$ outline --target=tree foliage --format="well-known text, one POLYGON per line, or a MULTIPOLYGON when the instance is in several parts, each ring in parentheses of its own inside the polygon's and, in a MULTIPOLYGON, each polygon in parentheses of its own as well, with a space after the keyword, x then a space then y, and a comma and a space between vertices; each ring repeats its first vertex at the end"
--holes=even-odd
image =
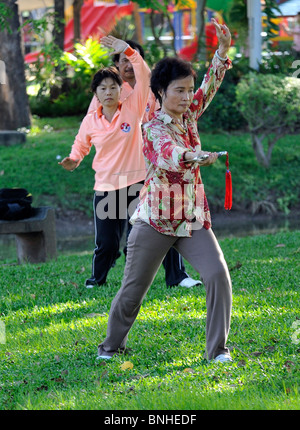
POLYGON ((252 144, 258 161, 265 167, 269 167, 274 146, 279 138, 289 133, 300 132, 300 107, 299 103, 300 93, 300 80, 296 78, 282 75, 265 74, 264 75, 251 72, 242 78, 237 86, 236 94, 237 98, 237 104, 240 111, 246 120, 252 136, 252 144), (264 143, 265 138, 267 141, 267 147, 265 150, 264 143))
POLYGON ((94 73, 100 68, 111 64, 111 58, 106 48, 102 47, 99 42, 90 38, 86 41, 84 45, 76 43, 72 53, 60 51, 61 50, 53 51, 53 47, 50 47, 52 55, 48 61, 39 61, 32 65, 28 74, 31 80, 39 89, 37 95, 30 97, 30 105, 32 113, 41 116, 56 116, 77 114, 85 113, 90 102, 91 95, 90 90, 90 86, 94 73), (62 84, 55 72, 57 65, 63 70, 66 78, 62 84))
POLYGON ((8 18, 12 18, 13 12, 12 14, 12 10, 5 4, 6 3, 0 2, 0 31, 4 30, 5 29, 10 33, 11 33, 11 29, 9 24, 7 20, 8 18))
POLYGON ((265 31, 267 34, 266 38, 269 43, 269 40, 273 38, 276 33, 277 35, 277 33, 279 29, 278 23, 277 25, 274 20, 274 19, 278 17, 275 15, 275 11, 279 12, 281 16, 281 12, 276 0, 265 0, 264 10, 263 11, 266 16, 265 26, 265 31))
MULTIPOLYGON (((175 41, 175 31, 171 14, 168 9, 170 2, 166 0, 134 0, 141 8, 150 9, 150 21, 151 29, 156 45, 160 47, 163 51, 165 57, 167 54, 167 48, 162 42, 160 38, 166 22, 173 36, 171 48, 174 54, 176 54, 175 41), (156 19, 157 13, 159 13, 161 17, 161 21, 159 24, 156 19)), ((174 4, 183 6, 185 5, 189 5, 189 0, 174 0, 174 4)))

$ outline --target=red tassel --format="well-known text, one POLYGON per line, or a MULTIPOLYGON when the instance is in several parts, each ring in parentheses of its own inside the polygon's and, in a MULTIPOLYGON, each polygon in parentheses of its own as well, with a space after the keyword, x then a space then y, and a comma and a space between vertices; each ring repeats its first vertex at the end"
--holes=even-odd
POLYGON ((226 165, 227 169, 225 177, 225 199, 224 206, 226 210, 230 210, 232 207, 232 180, 231 173, 229 169, 229 156, 227 152, 226 159, 226 165))

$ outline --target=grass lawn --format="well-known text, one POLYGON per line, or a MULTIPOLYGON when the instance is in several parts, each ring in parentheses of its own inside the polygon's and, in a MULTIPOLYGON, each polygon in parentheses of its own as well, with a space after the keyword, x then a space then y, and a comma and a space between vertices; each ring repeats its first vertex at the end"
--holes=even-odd
MULTIPOLYGON (((120 286, 124 265, 123 256, 118 260, 116 267, 111 270, 106 287, 89 290, 83 287, 84 281, 90 274, 91 253, 60 255, 55 262, 18 266, 11 261, 1 262, 0 293, 0 410, 28 409, 33 410, 73 410, 78 409, 101 410, 255 410, 298 410, 300 406, 299 354, 300 350, 299 269, 300 231, 291 233, 283 232, 271 235, 220 240, 231 273, 233 284, 233 313, 228 345, 232 351, 233 363, 215 364, 204 361, 206 308, 204 287, 166 289, 163 268, 161 268, 144 302, 140 313, 129 335, 128 347, 133 348, 128 355, 116 357, 109 362, 96 361, 97 345, 104 338, 110 304, 120 286)), ((197 276, 188 264, 187 269, 192 276, 197 276)))
MULTIPOLYGON (((221 244, 233 279, 233 308, 231 329, 228 341, 234 362, 226 365, 210 363, 204 360, 206 311, 204 287, 166 289, 163 268, 159 271, 129 336, 128 347, 132 349, 129 355, 116 357, 108 362, 96 361, 97 345, 104 338, 111 301, 120 287, 124 266, 124 256, 110 272, 106 287, 86 290, 83 281, 90 276, 92 251, 59 255, 55 262, 18 266, 13 260, 0 260, 0 410, 64 410, 68 409, 119 410, 174 410, 277 409, 296 410, 300 408, 299 386, 300 319, 299 300, 299 249, 300 231, 250 237, 221 239, 221 244)), ((80 123, 79 117, 35 119, 25 144, 12 147, 0 147, 0 187, 25 187, 33 194, 34 206, 49 204, 60 210, 79 210, 91 216, 94 174, 91 168, 93 154, 86 158, 75 172, 69 173, 56 164, 69 153, 80 123)), ((275 209, 285 214, 299 208, 299 136, 286 136, 276 144, 270 170, 266 170, 257 164, 251 146, 250 136, 246 133, 230 134, 201 134, 203 150, 229 150, 233 184, 233 210, 252 210, 254 201, 256 208, 275 209)), ((202 172, 209 203, 214 212, 223 207, 224 197, 225 160, 221 159, 202 172)), ((190 275, 197 276, 187 263, 187 270, 190 275)))

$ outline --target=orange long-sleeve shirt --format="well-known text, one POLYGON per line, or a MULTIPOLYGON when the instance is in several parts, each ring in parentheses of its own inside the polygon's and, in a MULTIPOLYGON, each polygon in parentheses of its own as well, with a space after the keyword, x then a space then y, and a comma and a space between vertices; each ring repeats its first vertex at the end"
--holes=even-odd
POLYGON ((124 54, 131 60, 136 78, 136 84, 133 90, 130 94, 124 101, 119 103, 119 107, 115 113, 110 123, 102 113, 102 105, 95 111, 88 113, 83 120, 71 150, 70 158, 74 160, 79 160, 78 166, 85 156, 89 154, 92 145, 94 145, 96 152, 94 157, 92 166, 95 171, 95 181, 94 190, 99 191, 109 191, 122 188, 141 181, 145 179, 146 171, 145 163, 142 148, 142 141, 141 124, 146 108, 149 95, 150 81, 150 70, 138 52, 128 47, 124 54))

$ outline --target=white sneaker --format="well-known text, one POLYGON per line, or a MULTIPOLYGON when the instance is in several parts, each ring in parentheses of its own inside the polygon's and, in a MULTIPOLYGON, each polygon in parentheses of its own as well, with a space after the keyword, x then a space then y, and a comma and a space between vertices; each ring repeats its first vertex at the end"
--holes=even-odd
POLYGON ((216 362, 231 362, 233 361, 230 355, 226 354, 222 354, 218 355, 213 361, 216 362))
POLYGON ((203 283, 199 280, 195 280, 189 277, 188 277, 184 279, 179 283, 179 286, 186 287, 186 288, 190 288, 194 286, 200 285, 203 283))
POLYGON ((94 288, 94 287, 99 285, 98 284, 95 279, 89 278, 91 279, 87 279, 85 283, 85 287, 89 289, 94 288))

